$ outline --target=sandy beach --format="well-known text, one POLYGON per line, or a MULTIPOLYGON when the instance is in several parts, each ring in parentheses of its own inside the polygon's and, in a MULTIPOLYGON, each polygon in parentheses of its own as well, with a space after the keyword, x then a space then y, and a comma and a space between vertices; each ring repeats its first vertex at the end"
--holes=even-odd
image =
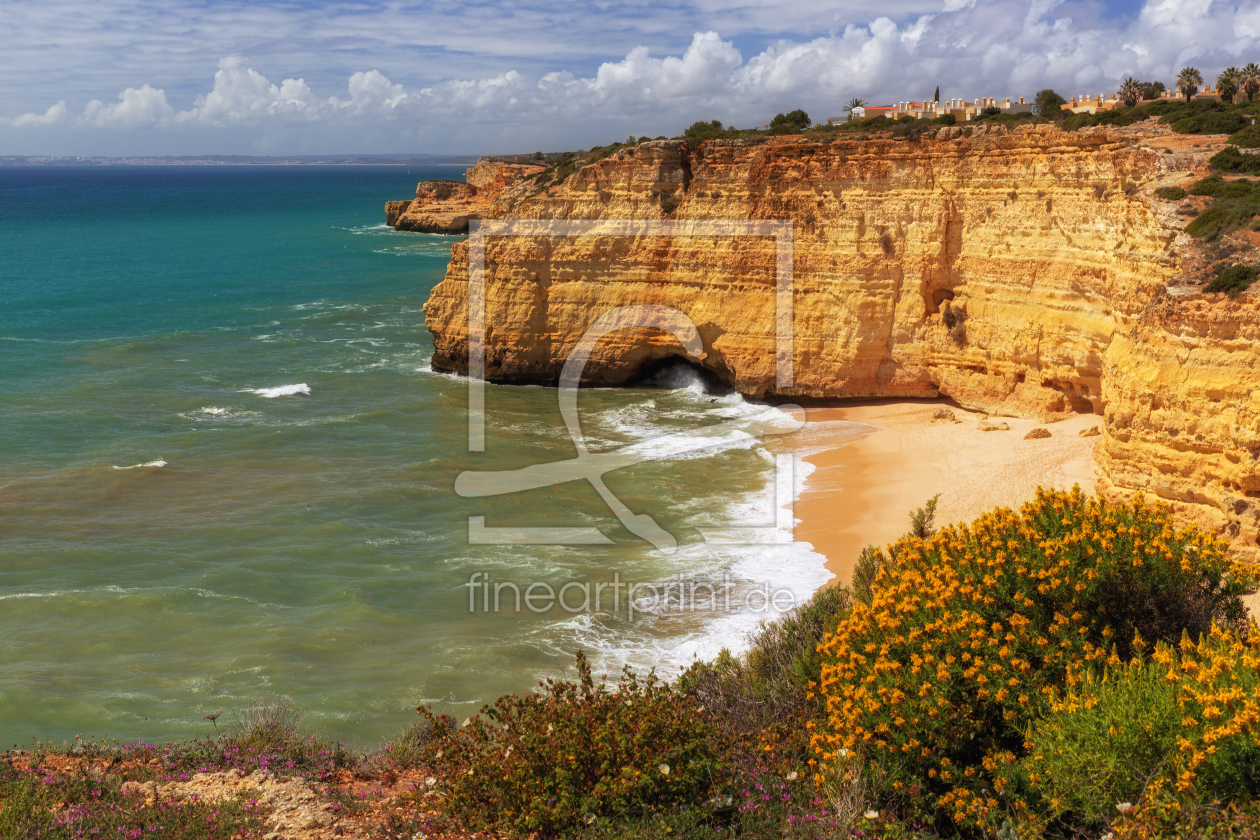
POLYGON ((1096 479, 1091 453, 1101 437, 1081 437, 1080 432, 1102 424, 1102 417, 1080 414, 1052 424, 1010 417, 990 418, 989 423, 1008 426, 1007 430, 981 431, 980 426, 987 416, 938 401, 887 400, 809 409, 806 417, 811 424, 839 420, 869 424, 878 430, 803 459, 815 466, 796 505, 797 539, 811 543, 826 559, 835 583, 848 584, 860 549, 869 544, 885 546, 906 533, 910 512, 939 492, 936 522, 939 526, 972 519, 997 506, 1016 507, 1033 498, 1037 486, 1070 489, 1075 483, 1092 494, 1096 479), (933 414, 943 408, 953 412, 955 420, 933 420, 933 414), (1035 427, 1048 430, 1049 438, 1024 439, 1035 427))

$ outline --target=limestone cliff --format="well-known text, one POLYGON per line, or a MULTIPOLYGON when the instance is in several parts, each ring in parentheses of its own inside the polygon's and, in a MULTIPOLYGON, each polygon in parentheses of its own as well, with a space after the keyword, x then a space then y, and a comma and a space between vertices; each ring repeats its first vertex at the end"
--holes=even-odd
MULTIPOLYGON (((1118 494, 1142 489, 1236 536, 1238 548, 1255 551, 1260 493, 1260 375, 1256 368, 1260 314, 1251 302, 1169 294, 1185 244, 1180 218, 1150 196, 1155 187, 1180 178, 1207 155, 1200 149, 1173 149, 1151 128, 1067 133, 1032 125, 1007 134, 998 127, 911 141, 715 141, 695 150, 670 140, 640 144, 575 172, 561 184, 536 194, 533 180, 503 186, 482 217, 573 220, 644 219, 792 220, 795 382, 777 389, 774 374, 774 242, 759 238, 626 236, 506 237, 489 240, 487 251, 487 376, 500 382, 554 382, 577 338, 603 311, 622 304, 665 303, 688 314, 700 330, 706 353, 702 365, 747 395, 786 398, 950 397, 971 408, 1049 420, 1077 411, 1103 414, 1105 431, 1097 458, 1105 488, 1118 494)), ((467 244, 462 242, 425 308, 437 369, 467 369, 467 244)), ((672 338, 655 331, 622 331, 603 339, 585 371, 590 382, 623 383, 682 350, 672 338)))
POLYGON ((466 182, 448 181, 425 181, 418 184, 415 200, 386 202, 386 223, 398 230, 430 233, 459 234, 468 232, 470 219, 480 218, 498 197, 505 187, 530 174, 541 171, 543 167, 524 164, 506 164, 482 159, 466 171, 466 182))

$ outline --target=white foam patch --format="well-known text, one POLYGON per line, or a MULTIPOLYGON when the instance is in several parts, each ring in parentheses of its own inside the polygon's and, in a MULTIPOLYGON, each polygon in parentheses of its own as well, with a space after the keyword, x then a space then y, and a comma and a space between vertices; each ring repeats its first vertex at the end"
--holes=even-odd
POLYGON ((639 456, 644 460, 685 460, 708 457, 720 452, 735 449, 752 449, 760 446, 762 437, 742 430, 718 428, 714 420, 729 421, 750 418, 758 418, 749 428, 757 427, 766 432, 789 433, 800 425, 793 415, 774 407, 722 400, 712 403, 706 398, 702 404, 680 410, 660 411, 655 400, 596 413, 583 423, 584 432, 590 444, 602 450, 621 442, 621 451, 639 456))
POLYGON ((163 468, 168 466, 168 462, 162 459, 158 459, 153 461, 124 467, 120 466, 111 466, 115 470, 126 470, 146 468, 163 468))
POLYGON ((203 407, 200 411, 201 414, 218 417, 227 416, 231 411, 231 409, 219 407, 203 407))
POLYGON ((247 393, 251 393, 269 399, 287 396, 302 395, 310 395, 311 391, 310 387, 304 383, 285 385, 267 389, 247 389, 242 392, 247 393))
MULTIPOLYGON (((673 677, 697 660, 711 660, 724 648, 737 656, 747 651, 763 623, 773 621, 811 597, 834 576, 826 569, 826 559, 806 541, 773 545, 720 545, 693 542, 682 545, 670 560, 675 576, 637 582, 663 584, 695 583, 705 601, 705 587, 731 583, 714 605, 693 603, 683 610, 675 601, 661 609, 644 602, 645 614, 632 623, 625 620, 624 606, 620 616, 581 613, 558 622, 539 634, 540 648, 557 647, 557 656, 575 646, 592 652, 600 673, 616 674, 624 664, 642 672, 654 668, 661 677, 673 677)), ((800 459, 878 430, 867 424, 831 421, 809 424, 790 438, 794 456, 792 493, 794 503, 808 487, 808 478, 817 468, 800 459)), ((756 448, 770 466, 762 489, 732 503, 712 522, 689 521, 691 525, 718 527, 733 525, 769 527, 776 519, 776 510, 789 500, 776 497, 773 457, 762 447, 756 448)), ((704 399, 708 417, 768 410, 727 397, 714 404, 704 399)), ((676 513, 693 506, 675 506, 676 513)), ((749 436, 749 446, 760 440, 749 436)), ((624 420, 627 414, 611 412, 624 420)))

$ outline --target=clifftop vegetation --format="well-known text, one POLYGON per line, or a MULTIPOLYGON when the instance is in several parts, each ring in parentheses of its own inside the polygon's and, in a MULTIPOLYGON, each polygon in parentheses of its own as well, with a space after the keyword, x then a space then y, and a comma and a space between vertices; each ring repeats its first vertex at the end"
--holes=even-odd
POLYGON ((1043 492, 1017 512, 1000 508, 970 524, 935 530, 930 503, 911 517, 911 532, 887 550, 871 549, 858 598, 839 586, 824 590, 780 622, 763 626, 744 658, 725 653, 668 683, 627 672, 614 685, 596 679, 580 653, 576 681, 549 680, 533 692, 500 698, 463 724, 421 706, 419 720, 378 752, 358 755, 304 734, 290 706, 263 703, 225 734, 163 748, 82 744, 71 750, 7 754, 0 766, 0 836, 257 837, 277 825, 277 789, 319 797, 311 825, 372 837, 467 836, 718 840, 722 838, 1070 838, 1254 837, 1260 817, 1260 630, 1246 619, 1240 597, 1255 588, 1252 570, 1229 559, 1224 542, 1194 529, 1177 529, 1162 507, 1108 504, 1076 492, 1043 492), (213 801, 178 793, 194 772, 243 781, 235 794, 213 801))

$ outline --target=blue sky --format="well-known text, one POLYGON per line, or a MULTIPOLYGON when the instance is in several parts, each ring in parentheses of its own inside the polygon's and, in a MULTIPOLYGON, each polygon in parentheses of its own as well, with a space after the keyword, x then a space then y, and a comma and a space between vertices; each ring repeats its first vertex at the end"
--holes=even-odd
POLYGON ((817 121, 836 114, 853 95, 877 102, 923 98, 939 84, 942 97, 1030 96, 1044 86, 1066 95, 1113 92, 1125 74, 1170 82, 1179 67, 1192 63, 1211 78, 1226 66, 1260 60, 1260 0, 866 0, 790 2, 759 0, 603 0, 593 3, 474 0, 459 2, 239 2, 171 0, 50 0, 0 4, 0 154, 479 153, 584 147, 636 135, 676 134, 696 118, 745 125, 764 123, 777 112, 803 106, 817 121))

